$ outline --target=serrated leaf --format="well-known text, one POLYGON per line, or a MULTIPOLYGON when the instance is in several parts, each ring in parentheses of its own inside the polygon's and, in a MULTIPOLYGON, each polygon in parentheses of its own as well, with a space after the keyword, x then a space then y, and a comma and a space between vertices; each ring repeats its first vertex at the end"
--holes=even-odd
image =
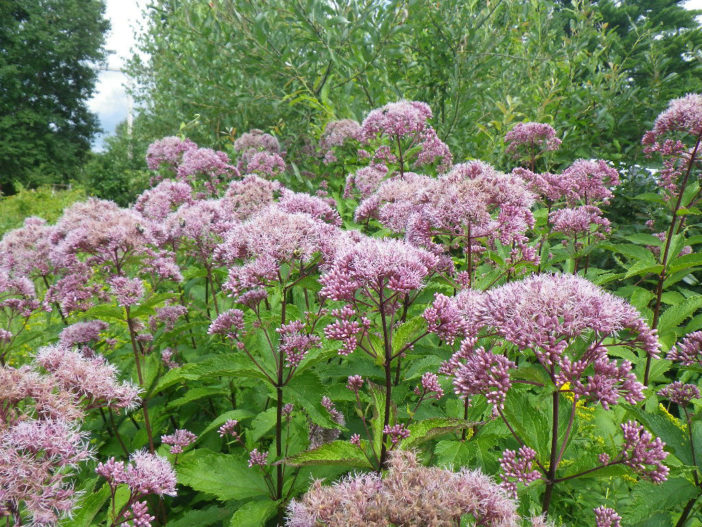
POLYGON ((623 516, 627 524, 640 522, 662 510, 669 511, 680 509, 692 498, 698 494, 695 485, 683 478, 672 478, 660 484, 655 484, 645 481, 640 481, 635 485, 631 494, 631 500, 629 505, 626 509, 622 510, 623 516))
POLYGON ((362 440, 360 446, 354 445, 347 441, 339 440, 324 444, 313 450, 303 452, 286 459, 286 464, 294 466, 321 465, 340 465, 355 468, 372 469, 373 467, 366 457, 363 451, 367 451, 369 445, 367 441, 362 440))
POLYGON ((93 492, 93 486, 97 480, 93 479, 92 484, 87 487, 87 492, 79 500, 72 517, 66 519, 61 522, 61 527, 90 527, 93 523, 95 517, 110 497, 110 489, 108 484, 105 482, 97 492, 93 492))
POLYGON ((698 266, 702 266, 702 252, 696 252, 678 257, 671 258, 668 268, 668 273, 673 273, 685 269, 692 269, 698 266))
POLYGON ((437 443, 434 452, 437 458, 437 465, 442 466, 458 467, 468 465, 474 456, 474 447, 465 441, 449 440, 442 440, 437 443))
POLYGON ((251 433, 251 441, 256 442, 264 435, 275 426, 277 417, 277 407, 272 407, 258 414, 251 424, 250 435, 251 433))
POLYGON ((398 352, 413 341, 422 335, 425 331, 426 322, 422 316, 417 316, 408 320, 400 326, 393 334, 392 346, 394 354, 398 352))
POLYGON ((625 236, 625 239, 635 244, 641 245, 648 246, 660 247, 662 244, 661 240, 654 236, 650 234, 644 233, 637 233, 625 236))
POLYGON ((634 199, 648 202, 661 204, 665 204, 665 200, 659 194, 650 192, 648 193, 643 193, 638 195, 634 197, 634 199))
POLYGON ((170 409, 177 408, 189 403, 205 398, 216 396, 225 396, 229 394, 229 391, 222 388, 210 387, 199 387, 197 388, 190 389, 182 396, 171 401, 166 405, 170 409))
POLYGON ((259 527, 266 524, 266 521, 276 514, 278 507, 278 503, 267 498, 267 500, 252 501, 245 504, 236 511, 229 522, 230 527, 259 527))
POLYGON ((233 513, 230 507, 220 507, 213 505, 202 509, 189 511, 179 518, 168 522, 167 527, 191 527, 196 525, 206 527, 222 521, 229 517, 233 513))
POLYGON ((608 250, 622 254, 627 257, 638 262, 647 262, 651 265, 656 263, 653 255, 650 250, 639 245, 629 244, 620 244, 604 243, 600 246, 608 250))
POLYGON ((410 436, 400 442, 400 448, 405 449, 412 448, 424 442, 444 434, 468 428, 476 424, 472 422, 459 419, 438 417, 423 420, 409 425, 410 436))
POLYGON ((659 274, 664 267, 660 264, 652 264, 651 261, 645 260, 647 261, 637 261, 629 268, 624 277, 626 279, 635 276, 650 274, 659 274))
POLYGON ((323 385, 317 374, 310 371, 305 371, 304 373, 295 375, 284 389, 284 398, 288 398, 294 402, 300 408, 305 410, 314 423, 325 428, 344 428, 331 419, 327 410, 321 408, 321 399, 326 393, 326 389, 323 385))
POLYGON ((190 487, 197 491, 212 495, 221 501, 238 500, 267 495, 267 490, 264 482, 259 472, 249 468, 246 461, 231 455, 216 453, 208 449, 196 449, 182 456, 179 461, 177 468, 177 477, 179 483, 190 487))
POLYGON ((214 355, 207 358, 200 362, 186 364, 183 366, 169 370, 160 380, 156 388, 156 392, 160 391, 180 382, 188 380, 201 380, 219 377, 228 377, 241 376, 262 379, 267 379, 253 364, 248 358, 238 353, 214 355))
POLYGON ((659 333, 664 333, 676 327, 680 324, 687 318, 693 315, 696 310, 702 307, 702 295, 700 295, 695 297, 689 298, 677 305, 671 306, 666 309, 661 316, 658 326, 659 333))

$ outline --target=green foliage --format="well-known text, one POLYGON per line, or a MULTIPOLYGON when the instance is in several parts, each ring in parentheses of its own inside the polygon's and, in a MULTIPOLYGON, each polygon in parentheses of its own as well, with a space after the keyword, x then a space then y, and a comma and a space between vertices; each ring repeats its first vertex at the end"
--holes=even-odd
POLYGON ((358 0, 336 4, 315 0, 276 1, 258 4, 237 0, 195 4, 161 0, 148 11, 149 24, 139 46, 152 57, 147 64, 135 58, 130 69, 141 87, 140 98, 148 104, 147 125, 153 137, 173 134, 181 122, 188 122, 197 114, 197 126, 188 132, 196 142, 220 146, 251 127, 271 130, 286 142, 290 160, 299 161, 298 150, 317 138, 327 121, 348 116, 358 119, 370 109, 401 98, 426 101, 435 109, 438 134, 452 148, 455 158, 494 158, 502 152, 504 135, 515 123, 525 120, 550 122, 566 136, 559 160, 585 156, 614 158, 638 144, 639 137, 619 138, 623 125, 640 127, 641 115, 630 112, 640 97, 628 83, 630 72, 622 66, 620 36, 607 28, 598 10, 583 2, 564 10, 552 2, 486 2, 455 0, 441 2, 358 0))
POLYGON ((110 25, 103 17, 105 5, 103 0, 6 0, 0 4, 0 82, 0 135, 3 139, 0 145, 0 192, 11 193, 16 183, 27 186, 68 181, 86 157, 93 136, 99 129, 96 117, 88 111, 87 102, 94 92, 97 72, 93 65, 105 59, 104 36, 110 25))
POLYGON ((0 196, 0 234, 22 226, 24 219, 31 216, 38 216, 52 223, 58 219, 65 208, 78 201, 85 199, 87 192, 81 187, 63 189, 59 187, 46 185, 35 189, 26 189, 19 187, 18 192, 11 196, 0 196))

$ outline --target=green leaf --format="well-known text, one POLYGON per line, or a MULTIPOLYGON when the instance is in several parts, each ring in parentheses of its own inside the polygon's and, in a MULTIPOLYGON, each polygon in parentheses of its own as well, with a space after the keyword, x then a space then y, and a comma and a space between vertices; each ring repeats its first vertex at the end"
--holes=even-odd
POLYGON ((537 451, 542 459, 547 458, 550 438, 550 431, 549 418, 544 415, 544 410, 533 405, 532 400, 527 392, 518 390, 510 390, 507 395, 504 407, 504 414, 510 424, 527 445, 537 451))
POLYGON ((267 379, 253 364, 247 357, 237 353, 230 354, 212 355, 199 362, 186 364, 181 367, 169 370, 160 380, 156 388, 156 392, 163 390, 175 384, 188 380, 202 380, 210 378, 243 376, 261 379, 267 379))
POLYGON ((197 449, 183 455, 180 459, 177 468, 177 477, 179 483, 190 487, 197 491, 213 495, 221 501, 238 500, 267 495, 267 490, 264 482, 259 472, 248 467, 247 462, 235 456, 231 455, 216 453, 208 449, 197 449))
POLYGON ((126 315, 123 307, 114 305, 101 304, 92 307, 84 313, 82 318, 86 320, 91 319, 100 319, 106 321, 111 320, 115 322, 120 322, 126 325, 126 315))
POLYGON ((659 194, 655 193, 643 193, 634 197, 634 199, 650 202, 652 203, 665 204, 665 200, 659 194))
POLYGON ((442 440, 437 443, 434 452, 437 458, 437 464, 440 466, 445 466, 458 467, 468 465, 474 456, 474 447, 465 441, 449 440, 442 440))
POLYGON ((660 318, 658 326, 658 331, 662 334, 680 325, 684 320, 693 315, 696 310, 702 307, 702 294, 688 299, 677 305, 671 306, 664 311, 660 318))
POLYGON ((604 243, 600 246, 608 250, 622 254, 633 260, 640 262, 647 262, 650 264, 654 264, 655 260, 651 251, 646 248, 639 245, 618 243, 618 244, 604 243))
POLYGON ((624 277, 626 279, 635 276, 651 274, 659 274, 663 268, 662 264, 657 264, 653 263, 649 260, 642 260, 636 262, 629 268, 624 277))
POLYGON ((330 428, 345 429, 330 418, 328 411, 321 408, 321 400, 327 391, 326 387, 323 385, 317 374, 310 371, 305 371, 304 373, 295 375, 284 389, 284 398, 288 398, 294 402, 298 407, 305 410, 314 423, 325 428, 330 428))
POLYGON ((405 449, 413 448, 422 443, 441 435, 471 427, 476 423, 460 419, 438 417, 423 420, 409 425, 410 436, 400 442, 400 448, 405 449))
POLYGON ((229 517, 232 512, 230 507, 221 507, 214 505, 202 509, 196 510, 191 510, 187 512, 182 516, 175 520, 168 522, 167 527, 191 527, 196 525, 206 527, 222 521, 229 517))
POLYGON ((199 387, 187 390, 184 396, 174 399, 167 404, 167 407, 171 409, 180 407, 186 404, 205 398, 217 396, 225 396, 229 395, 229 391, 225 389, 216 387, 199 387))
POLYGON ((348 441, 337 440, 329 443, 324 444, 313 450, 303 452, 286 459, 286 463, 293 466, 320 465, 341 465, 353 468, 372 469, 373 467, 366 457, 364 453, 368 448, 368 442, 364 440, 361 441, 360 447, 352 444, 348 441))
POLYGON ((698 494, 694 484, 683 478, 672 478, 660 484, 656 484, 646 481, 640 481, 634 486, 628 507, 622 510, 623 518, 627 525, 640 522, 660 511, 671 511, 682 508, 689 500, 698 494))
POLYGON ((72 517, 61 522, 61 527, 89 527, 93 525, 93 520, 110 497, 110 489, 108 484, 104 483, 97 492, 92 491, 97 479, 91 479, 89 485, 80 490, 85 490, 86 494, 80 499, 72 517))
POLYGON ((393 334, 392 346, 393 350, 393 354, 399 352, 404 347, 419 337, 424 333, 426 324, 424 318, 420 315, 408 320, 400 326, 393 334))
POLYGON ((267 520, 276 514, 278 507, 278 503, 269 499, 265 500, 252 501, 245 504, 236 511, 229 522, 230 527, 259 527, 265 525, 267 520))
POLYGON ((660 247, 663 242, 659 239, 651 234, 641 233, 637 233, 626 236, 625 235, 625 239, 635 244, 641 245, 648 246, 660 247))
POLYGON ((277 418, 277 408, 274 406, 258 414, 251 424, 250 437, 251 441, 256 442, 264 435, 275 426, 277 418))
POLYGON ((702 266, 702 252, 696 252, 682 256, 671 258, 668 268, 668 273, 673 273, 685 269, 692 269, 698 266, 702 266))

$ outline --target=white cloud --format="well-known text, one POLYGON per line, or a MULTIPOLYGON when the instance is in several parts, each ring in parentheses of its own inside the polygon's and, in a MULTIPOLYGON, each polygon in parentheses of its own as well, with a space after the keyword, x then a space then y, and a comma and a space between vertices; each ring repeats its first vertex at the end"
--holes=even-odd
MULTIPOLYGON (((108 70, 118 71, 100 71, 95 95, 89 102, 89 108, 98 115, 102 127, 107 135, 114 133, 116 125, 127 118, 129 102, 124 85, 128 81, 127 76, 119 71, 124 65, 131 53, 131 49, 134 45, 134 35, 142 18, 141 11, 145 0, 107 0, 105 17, 110 20, 111 28, 106 37, 106 49, 111 52, 108 58, 108 70)), ((104 135, 96 138, 94 148, 100 150, 102 146, 104 135)))

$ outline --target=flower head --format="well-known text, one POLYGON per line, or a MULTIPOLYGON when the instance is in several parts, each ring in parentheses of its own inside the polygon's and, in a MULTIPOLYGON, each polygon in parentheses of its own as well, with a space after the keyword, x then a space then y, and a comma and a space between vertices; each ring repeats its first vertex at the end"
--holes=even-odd
POLYGON ((541 477, 541 473, 533 467, 533 463, 536 457, 536 452, 532 449, 526 446, 522 446, 519 450, 505 450, 500 460, 500 464, 502 471, 503 487, 516 497, 517 493, 517 483, 521 482, 527 485, 541 477))
POLYGON ((596 519, 596 527, 620 527, 621 516, 618 515, 615 510, 604 506, 600 506, 593 509, 596 519))
POLYGON ((667 355, 667 359, 672 361, 679 362, 685 366, 702 365, 702 331, 697 331, 687 335, 683 340, 671 348, 667 355))
POLYGON ((405 451, 391 451, 389 459, 389 469, 383 477, 374 473, 348 476, 331 486, 323 486, 320 481, 315 482, 307 493, 298 501, 293 500, 289 505, 286 526, 291 527, 313 527, 317 525, 342 525, 350 527, 360 527, 370 525, 455 525, 466 516, 475 519, 475 524, 490 527, 516 527, 520 524, 515 502, 489 477, 480 472, 464 469, 457 473, 436 467, 425 467, 420 464, 414 453, 405 451))
POLYGON ((158 140, 148 146, 146 157, 147 166, 152 170, 156 170, 163 165, 175 171, 175 169, 179 163, 184 153, 196 149, 197 145, 189 139, 183 140, 175 136, 171 136, 158 140))
POLYGON ((51 374, 58 386, 87 402, 90 407, 133 408, 137 407, 141 401, 139 395, 140 389, 130 383, 117 381, 117 369, 100 356, 72 350, 64 345, 56 345, 43 348, 38 352, 36 362, 51 374))
POLYGON ((665 443, 659 438, 655 438, 639 424, 633 421, 629 421, 621 425, 624 436, 624 442, 620 455, 624 464, 630 467, 638 474, 654 483, 661 483, 666 480, 670 469, 661 462, 669 455, 664 450, 665 443))
POLYGON ((250 469, 255 466, 259 466, 263 467, 266 466, 267 462, 268 452, 259 452, 258 449, 253 449, 250 454, 248 465, 250 469))
POLYGON ((515 125, 505 136, 505 143, 507 143, 506 152, 516 158, 520 158, 526 155, 537 155, 543 152, 558 150, 561 144, 561 140, 556 137, 556 131, 549 125, 544 123, 530 122, 523 122, 515 125))
POLYGON ((163 444, 171 445, 170 452, 172 454, 178 454, 182 453, 184 448, 196 441, 197 436, 191 432, 185 429, 176 429, 173 434, 160 436, 163 444))

